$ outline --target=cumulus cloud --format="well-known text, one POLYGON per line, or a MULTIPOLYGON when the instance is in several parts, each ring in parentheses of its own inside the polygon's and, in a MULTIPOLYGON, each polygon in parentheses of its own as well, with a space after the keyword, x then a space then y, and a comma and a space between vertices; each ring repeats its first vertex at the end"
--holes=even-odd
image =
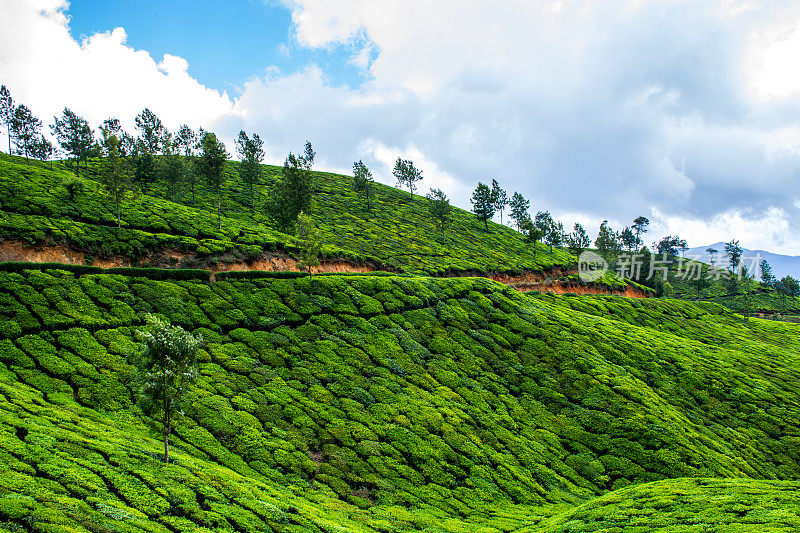
POLYGON ((783 238, 800 230, 800 194, 796 193, 800 158, 800 83, 795 66, 800 49, 800 5, 793 1, 681 0, 540 1, 416 0, 366 1, 284 0, 293 17, 294 46, 329 49, 341 46, 350 51, 349 63, 363 70, 365 81, 358 87, 333 85, 319 66, 307 65, 286 74, 270 67, 244 84, 236 98, 208 89, 188 74, 186 60, 168 54, 158 60, 128 45, 122 27, 77 42, 69 36, 65 2, 53 0, 0 3, 0 71, 6 84, 42 116, 51 116, 67 104, 97 122, 112 114, 129 120, 147 104, 174 127, 182 121, 213 128, 230 141, 241 127, 264 137, 270 162, 278 162, 310 138, 318 152, 319 168, 348 172, 354 160, 363 159, 383 182, 392 183, 391 167, 396 156, 411 157, 425 172, 421 193, 439 186, 465 208, 475 182, 497 178, 510 191, 518 190, 532 200, 534 210, 549 209, 570 227, 575 219, 593 227, 606 218, 618 227, 638 215, 651 215, 655 234, 679 233, 694 246, 736 237, 749 246, 800 253, 800 245, 783 238))
POLYGON ((70 34, 66 0, 11 0, 0 4, 0 71, 3 83, 11 88, 12 96, 25 103, 47 123, 66 106, 86 117, 95 126, 110 116, 118 116, 128 127, 132 127, 133 117, 148 105, 169 125, 174 127, 185 121, 195 126, 210 123, 231 112, 233 103, 227 95, 205 87, 187 73, 188 64, 185 59, 167 54, 158 62, 146 51, 134 49, 126 43, 127 36, 123 27, 92 35, 78 43, 70 34))

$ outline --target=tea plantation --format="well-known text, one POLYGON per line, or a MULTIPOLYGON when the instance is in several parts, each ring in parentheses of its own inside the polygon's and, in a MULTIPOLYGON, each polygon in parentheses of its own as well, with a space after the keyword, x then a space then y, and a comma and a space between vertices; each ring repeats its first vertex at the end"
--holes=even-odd
POLYGON ((131 275, 44 269, 0 273, 0 527, 13 531, 312 531, 317 532, 472 531, 795 531, 800 523, 800 360, 800 326, 742 317, 716 304, 669 300, 523 294, 488 279, 373 275, 196 279, 171 279, 159 273, 131 275), (132 389, 134 336, 146 313, 155 313, 206 338, 199 371, 172 436, 174 462, 160 462, 160 425, 136 408, 132 389))
MULTIPOLYGON (((264 181, 255 212, 251 212, 238 172, 238 163, 227 163, 227 183, 223 196, 224 223, 218 228, 214 195, 201 182, 197 187, 194 206, 189 189, 182 190, 173 202, 166 199, 166 184, 155 182, 143 195, 127 197, 122 206, 122 229, 117 229, 115 209, 97 181, 75 177, 62 162, 55 163, 53 168, 0 153, 0 237, 21 239, 28 243, 59 242, 97 257, 123 256, 135 262, 153 250, 174 249, 195 255, 204 262, 246 261, 255 259, 270 251, 296 251, 296 239, 273 228, 262 210, 281 168, 264 166, 264 181)), ((381 184, 375 184, 375 195, 369 212, 352 190, 350 177, 315 171, 314 207, 312 214, 320 229, 324 244, 323 255, 358 262, 368 262, 380 268, 415 274, 442 274, 452 272, 516 272, 526 269, 538 271, 554 268, 567 268, 575 257, 560 249, 550 250, 540 243, 535 246, 526 243, 519 233, 505 226, 490 223, 490 232, 470 213, 454 207, 451 222, 443 239, 428 211, 427 200, 381 184)), ((97 170, 100 163, 96 160, 89 168, 97 170)))

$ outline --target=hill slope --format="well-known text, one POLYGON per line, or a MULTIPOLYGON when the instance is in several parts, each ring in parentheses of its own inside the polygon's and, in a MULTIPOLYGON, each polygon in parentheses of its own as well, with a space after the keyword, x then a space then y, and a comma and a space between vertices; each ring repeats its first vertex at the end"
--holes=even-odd
MULTIPOLYGON (((800 327, 742 318, 714 305, 614 297, 529 296, 481 278, 440 279, 387 276, 319 276, 314 278, 201 281, 27 270, 0 274, 0 468, 0 521, 32 531, 182 531, 186 530, 305 531, 511 531, 549 519, 550 530, 594 530, 597 506, 615 504, 613 493, 572 511, 567 509, 613 490, 646 503, 651 517, 675 518, 668 501, 651 505, 648 486, 623 489, 629 485, 683 477, 738 478, 739 506, 762 505, 794 521, 800 512, 786 482, 767 484, 745 478, 791 480, 800 476, 800 327), (208 344, 201 357, 201 374, 174 435, 175 464, 158 463, 158 425, 140 414, 130 390, 132 335, 144 312, 155 312, 206 337, 208 344)), ((691 518, 694 524, 718 524, 716 514, 691 518)), ((677 498, 685 482, 661 482, 677 498)), ((730 516, 730 523, 753 523, 757 515, 730 516)))
MULTIPOLYGON (((262 213, 263 199, 255 214, 245 207, 244 188, 238 175, 238 163, 229 162, 227 166, 229 177, 224 196, 225 217, 222 229, 218 229, 213 196, 201 183, 197 190, 196 207, 190 206, 191 196, 186 192, 178 197, 179 203, 164 199, 165 184, 153 183, 147 194, 125 200, 122 211, 122 230, 117 230, 115 213, 97 182, 76 178, 58 163, 52 171, 36 162, 27 163, 19 158, 0 155, 0 207, 3 215, 0 236, 32 243, 51 241, 61 242, 94 258, 122 257, 124 263, 148 261, 157 266, 168 266, 163 255, 181 258, 187 253, 204 265, 258 260, 296 250, 294 238, 275 230, 262 213)), ((567 267, 574 259, 569 253, 559 250, 551 251, 541 243, 534 247, 525 243, 519 233, 505 226, 491 224, 488 233, 472 214, 455 207, 444 245, 427 210, 427 200, 377 183, 373 209, 369 213, 356 199, 350 185, 350 177, 315 171, 315 207, 313 215, 323 235, 326 256, 401 272, 420 274, 518 272, 524 269, 540 271, 567 267)), ((266 167, 262 198, 267 196, 279 174, 280 167, 266 167)), ((91 168, 98 168, 99 162, 95 161, 91 168)))

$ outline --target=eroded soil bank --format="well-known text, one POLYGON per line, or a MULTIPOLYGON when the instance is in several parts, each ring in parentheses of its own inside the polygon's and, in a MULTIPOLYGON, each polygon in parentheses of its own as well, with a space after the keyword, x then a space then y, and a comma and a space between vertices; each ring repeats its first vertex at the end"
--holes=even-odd
MULTIPOLYGON (((213 272, 234 271, 300 271, 297 261, 288 254, 279 252, 265 253, 263 257, 254 261, 220 260, 208 261, 175 249, 155 249, 143 257, 135 264, 127 257, 94 258, 79 250, 72 249, 62 244, 27 244, 12 240, 0 241, 0 261, 15 261, 45 263, 88 264, 105 268, 117 267, 146 266, 162 268, 204 268, 213 272)), ((523 292, 534 290, 559 294, 569 293, 584 294, 614 294, 638 298, 647 297, 644 292, 629 286, 625 291, 612 291, 601 286, 583 285, 561 279, 570 273, 559 269, 552 269, 545 272, 524 272, 520 274, 468 272, 445 272, 439 277, 455 277, 478 276, 507 284, 523 292)), ((367 263, 360 263, 339 259, 321 259, 319 266, 312 269, 314 273, 365 273, 383 270, 377 266, 367 263)))

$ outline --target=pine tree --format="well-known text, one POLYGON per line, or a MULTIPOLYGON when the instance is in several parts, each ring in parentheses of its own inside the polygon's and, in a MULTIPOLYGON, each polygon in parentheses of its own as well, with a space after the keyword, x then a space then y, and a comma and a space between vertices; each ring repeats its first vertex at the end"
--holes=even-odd
MULTIPOLYGON (((94 137, 93 131, 86 120, 73 112, 69 108, 65 108, 61 118, 54 117, 54 122, 51 126, 52 133, 56 138, 62 149, 67 155, 75 158, 76 166, 75 168, 76 176, 80 177, 80 162, 87 159, 93 143, 94 137)), ((85 177, 88 177, 88 168, 85 168, 85 177)))
POLYGON ((11 123, 11 134, 18 153, 24 154, 27 160, 31 153, 31 149, 41 129, 42 124, 41 120, 34 116, 32 112, 24 105, 20 105, 14 111, 11 123))
POLYGON ((190 187, 192 198, 192 205, 196 205, 196 194, 195 196, 197 178, 194 171, 195 155, 195 151, 198 146, 198 135, 188 125, 184 124, 180 126, 175 138, 176 149, 184 156, 183 162, 184 180, 190 187))
POLYGON ((729 261, 729 265, 731 272, 736 273, 743 251, 742 247, 739 244, 739 240, 732 240, 725 244, 725 253, 727 256, 729 261))
POLYGON ((618 233, 611 229, 606 219, 601 224, 595 244, 599 254, 608 261, 610 262, 618 255, 622 248, 621 240, 618 233))
POLYGON ((530 201, 526 199, 518 192, 513 193, 510 203, 510 218, 515 221, 518 231, 522 231, 522 224, 525 220, 530 218, 528 211, 530 207, 530 201))
POLYGON ((639 240, 633 231, 630 227, 626 226, 620 234, 620 240, 622 245, 628 252, 632 252, 637 247, 639 240))
POLYGON ((393 174, 397 180, 397 186, 406 186, 409 188, 411 200, 413 200, 413 194, 416 187, 416 183, 422 179, 422 171, 415 167, 412 161, 402 159, 398 156, 393 170, 393 174))
POLYGON ((31 147, 31 154, 34 158, 39 160, 43 163, 51 159, 54 153, 54 148, 51 142, 43 135, 39 135, 39 137, 34 140, 31 147))
POLYGON ((218 222, 219 229, 221 229, 221 192, 224 185, 226 176, 225 167, 225 162, 229 156, 223 143, 217 140, 217 136, 212 133, 206 133, 201 142, 201 153, 197 163, 198 171, 215 191, 217 200, 218 222))
POLYGON ((643 216, 640 216, 635 219, 633 224, 631 228, 635 236, 635 245, 637 249, 642 246, 643 242, 641 235, 647 233, 650 222, 649 219, 643 216))
POLYGON ((768 287, 774 287, 776 280, 772 270, 771 266, 766 259, 762 259, 759 264, 760 272, 760 276, 762 284, 768 287))
POLYGON ((479 182, 472 196, 471 201, 473 208, 473 212, 484 224, 486 232, 488 230, 488 220, 490 220, 494 214, 495 205, 490 188, 485 184, 479 182))
POLYGON ((130 166, 130 162, 119 154, 119 142, 116 136, 112 134, 106 141, 107 156, 102 164, 100 175, 101 182, 108 195, 115 207, 118 228, 121 228, 121 205, 127 195, 133 188, 133 178, 130 166))
MULTIPOLYGON (((311 171, 311 163, 313 163, 313 154, 309 160, 307 151, 305 155, 297 156, 290 152, 284 163, 282 179, 278 182, 270 208, 272 218, 284 229, 288 230, 294 227, 296 221, 301 212, 309 214, 312 208, 314 184, 313 175, 311 171)), ((308 149, 311 144, 307 144, 308 149)))
POLYGON ((168 140, 168 133, 159 117, 146 107, 140 114, 135 117, 135 125, 140 134, 139 138, 143 150, 151 155, 155 155, 161 152, 166 145, 168 140))
POLYGON ((374 195, 374 181, 371 172, 361 160, 359 160, 353 164, 353 188, 357 195, 365 201, 367 212, 370 212, 371 208, 371 200, 374 195))
POLYGON ((452 210, 449 200, 442 190, 437 188, 431 190, 427 196, 429 212, 434 219, 438 230, 441 234, 443 242, 446 242, 445 231, 449 221, 452 210))
POLYGON ((15 108, 13 99, 8 88, 3 84, 0 88, 0 122, 6 126, 8 142, 8 153, 11 154, 11 124, 15 108))
POLYGON ((582 225, 578 223, 575 223, 573 232, 566 237, 566 244, 575 255, 579 256, 585 249, 589 247, 591 240, 582 225))
POLYGON ((492 185, 491 192, 495 210, 499 212, 500 216, 500 224, 503 225, 503 211, 509 204, 509 202, 506 191, 500 187, 496 179, 492 179, 492 185))
MULTIPOLYGON (((261 164, 265 156, 263 146, 263 142, 255 132, 250 138, 243 130, 240 131, 236 141, 236 149, 241 161, 240 168, 240 174, 248 190, 250 202, 251 211, 255 211, 255 190, 260 184, 262 172, 261 168, 261 164)), ((313 162, 313 150, 310 160, 313 162)), ((310 150, 310 142, 306 145, 310 150)))

